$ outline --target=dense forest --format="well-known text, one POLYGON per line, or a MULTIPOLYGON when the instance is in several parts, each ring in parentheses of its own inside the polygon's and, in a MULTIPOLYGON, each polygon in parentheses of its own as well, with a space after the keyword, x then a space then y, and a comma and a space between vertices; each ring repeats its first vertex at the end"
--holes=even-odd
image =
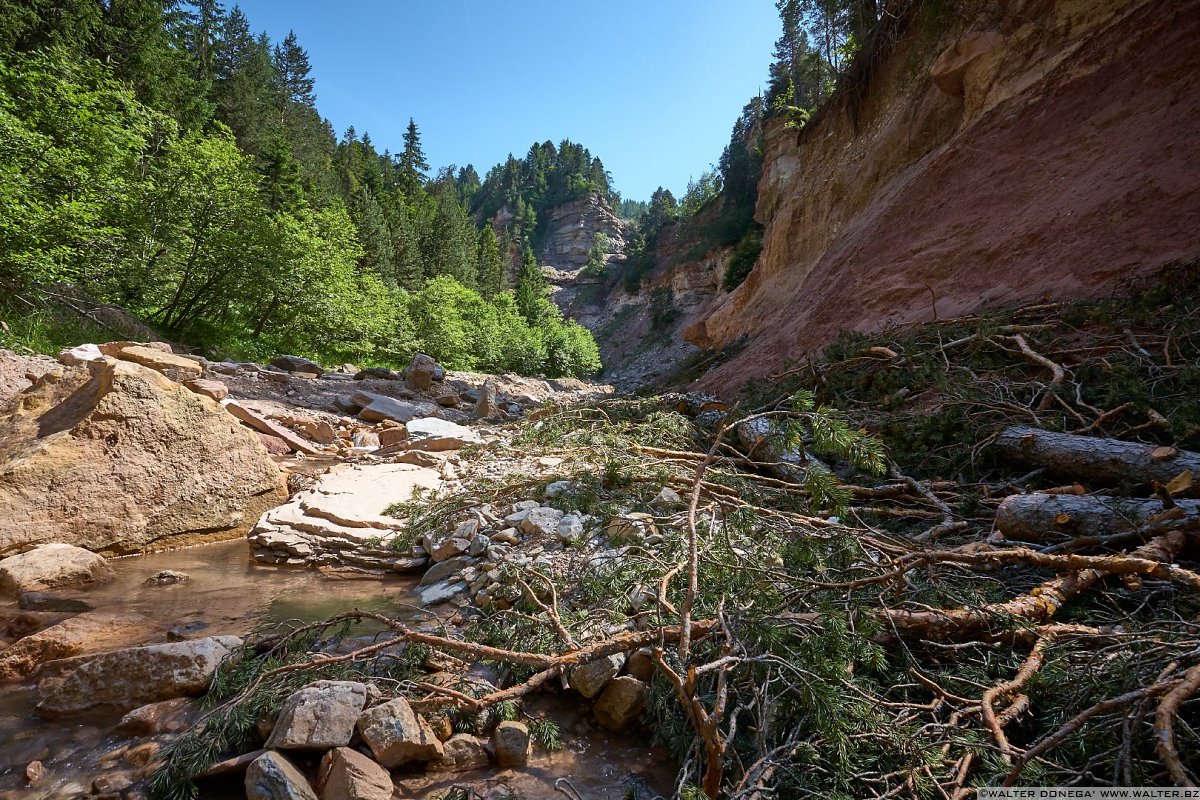
POLYGON ((334 361, 401 364, 416 350, 430 353, 452 367, 556 376, 591 374, 601 367, 592 335, 557 312, 530 248, 537 238, 537 215, 552 205, 599 191, 615 201, 601 160, 573 142, 534 144, 525 160, 511 158, 481 179, 472 165, 430 173, 417 124, 410 120, 401 153, 378 152, 367 133, 350 128, 339 137, 318 113, 309 57, 293 33, 278 43, 254 32, 244 13, 212 0, 0 1, 0 272, 9 338, 54 342, 46 290, 66 282, 95 298, 128 309, 168 337, 218 355, 260 358, 283 351, 334 361), (505 204, 514 214, 499 233, 487 222, 505 204))

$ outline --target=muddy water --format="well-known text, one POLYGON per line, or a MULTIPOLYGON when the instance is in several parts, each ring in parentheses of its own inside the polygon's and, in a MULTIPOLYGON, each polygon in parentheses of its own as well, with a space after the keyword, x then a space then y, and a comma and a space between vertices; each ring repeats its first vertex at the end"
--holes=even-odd
MULTIPOLYGON (((135 614, 145 619, 146 643, 167 641, 169 630, 187 638, 227 634, 242 635, 265 626, 292 621, 310 622, 353 608, 383 612, 417 626, 436 623, 436 616, 405 601, 414 579, 347 578, 327 576, 312 570, 290 570, 256 565, 250 561, 247 542, 241 540, 111 561, 117 578, 106 585, 56 594, 88 600, 98 611, 135 614), (149 586, 145 579, 164 569, 188 573, 188 582, 167 586, 149 586)), ((669 796, 672 772, 662 755, 633 737, 607 735, 578 713, 576 702, 560 697, 543 697, 529 706, 558 720, 568 746, 550 755, 537 749, 528 767, 520 771, 494 769, 454 775, 396 774, 398 793, 405 797, 431 797, 456 784, 503 792, 506 786, 528 800, 565 796, 554 785, 564 779, 586 800, 618 800, 633 786, 639 797, 669 796)), ((35 714, 36 695, 32 685, 0 684, 0 800, 32 798, 72 798, 85 795, 104 755, 133 741, 113 733, 116 718, 45 720, 35 714), (48 775, 33 788, 25 786, 24 766, 36 760, 44 762, 48 775)), ((202 798, 234 798, 241 794, 236 782, 203 786, 202 798)), ((0 612, 15 608, 14 602, 0 603, 0 612)), ((365 625, 357 633, 373 632, 365 625)))

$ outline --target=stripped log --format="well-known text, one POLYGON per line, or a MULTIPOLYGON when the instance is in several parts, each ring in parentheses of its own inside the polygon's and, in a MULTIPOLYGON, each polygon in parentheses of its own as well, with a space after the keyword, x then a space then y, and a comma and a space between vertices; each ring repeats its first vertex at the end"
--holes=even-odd
MULTIPOLYGON (((1133 499, 1102 496, 1087 496, 1033 493, 1007 497, 996 510, 996 528, 1008 539, 1030 542, 1058 542, 1080 537, 1098 537, 1135 530, 1165 518, 1163 502, 1155 499, 1133 499)), ((1176 502, 1176 509, 1166 512, 1170 519, 1186 520, 1191 523, 1200 523, 1200 500, 1181 500, 1176 502)))
MULTIPOLYGON (((1047 431, 1026 426, 1013 426, 1003 430, 994 445, 1008 459, 1032 466, 1044 468, 1049 472, 1079 480, 1106 485, 1129 485, 1144 486, 1156 481, 1164 485, 1186 471, 1200 478, 1200 454, 1172 447, 1158 446, 1106 438, 1088 437, 1047 431)), ((1200 481, 1192 481, 1193 485, 1180 494, 1196 496, 1200 481)))

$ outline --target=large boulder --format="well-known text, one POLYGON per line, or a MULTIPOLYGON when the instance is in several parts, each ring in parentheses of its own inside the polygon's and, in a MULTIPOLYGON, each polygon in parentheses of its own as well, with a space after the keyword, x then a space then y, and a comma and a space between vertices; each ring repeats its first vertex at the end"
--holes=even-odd
POLYGON ((421 353, 415 353, 405 375, 407 383, 415 389, 423 392, 428 391, 434 381, 439 382, 445 378, 445 370, 431 356, 421 353))
POLYGON ((365 391, 358 391, 349 397, 353 404, 361 409, 358 413, 359 418, 368 422, 381 422, 387 420, 404 423, 422 415, 434 413, 436 409, 432 404, 411 402, 365 391))
POLYGON ((247 800, 318 800, 317 796, 302 773, 281 754, 274 752, 268 752, 258 757, 247 767, 244 783, 247 800))
POLYGON ((490 761, 487 749, 487 742, 479 737, 469 734, 456 734, 444 743, 442 756, 430 765, 434 771, 455 772, 467 771, 487 767, 490 761))
POLYGON ((625 662, 626 658, 623 653, 617 653, 576 668, 570 673, 569 680, 570 686, 586 698, 591 699, 600 694, 612 679, 619 674, 625 662))
POLYGON ((243 534, 262 511, 286 500, 287 490, 281 472, 255 437, 211 400, 194 393, 150 369, 130 362, 103 360, 49 374, 19 396, 8 410, 0 413, 0 539, 0 554, 12 553, 38 543, 61 541, 105 554, 126 554, 229 538, 243 534))
POLYGON ((527 726, 522 723, 514 721, 505 721, 498 724, 492 734, 492 743, 497 763, 502 767, 518 766, 525 764, 528 759, 530 747, 530 734, 527 726))
POLYGON ((289 696, 283 706, 265 747, 276 749, 320 749, 347 746, 353 737, 355 725, 367 701, 367 687, 360 682, 321 680, 300 689, 289 696))
POLYGON ((290 355, 279 355, 270 359, 270 365, 289 372, 300 372, 320 376, 324 374, 325 370, 319 365, 311 360, 296 356, 290 355))
POLYGON ((85 658, 59 675, 48 677, 40 681, 37 688, 40 699, 37 709, 44 716, 64 716, 96 710, 125 712, 149 703, 200 693, 206 690, 218 665, 242 641, 236 637, 221 636, 189 641, 120 649, 85 658))
POLYGON ((621 731, 631 726, 640 716, 645 704, 647 684, 631 676, 623 676, 610 681, 592 708, 599 724, 608 730, 621 731))
POLYGON ((0 593, 16 595, 26 592, 40 592, 45 590, 70 587, 110 580, 114 574, 104 558, 88 550, 62 543, 51 543, 39 546, 29 551, 0 560, 0 593))
POLYGON ((397 698, 365 711, 358 720, 359 732, 378 762, 389 769, 413 761, 428 761, 440 759, 443 755, 443 745, 425 719, 414 712, 404 698, 397 698))

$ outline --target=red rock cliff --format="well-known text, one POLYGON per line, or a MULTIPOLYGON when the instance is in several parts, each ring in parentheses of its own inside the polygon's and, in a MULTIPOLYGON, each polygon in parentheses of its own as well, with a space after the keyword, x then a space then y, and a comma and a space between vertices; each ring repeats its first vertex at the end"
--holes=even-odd
POLYGON ((1200 0, 1013 0, 980 10, 939 35, 917 21, 909 25, 882 61, 857 104, 843 98, 801 132, 776 123, 769 127, 757 214, 766 228, 764 252, 746 282, 686 332, 690 342, 718 348, 748 333, 752 339, 736 358, 704 377, 704 385, 728 389, 827 345, 841 329, 869 330, 1038 297, 1070 298, 1109 293, 1122 279, 1200 255, 1200 32, 1200 0))

